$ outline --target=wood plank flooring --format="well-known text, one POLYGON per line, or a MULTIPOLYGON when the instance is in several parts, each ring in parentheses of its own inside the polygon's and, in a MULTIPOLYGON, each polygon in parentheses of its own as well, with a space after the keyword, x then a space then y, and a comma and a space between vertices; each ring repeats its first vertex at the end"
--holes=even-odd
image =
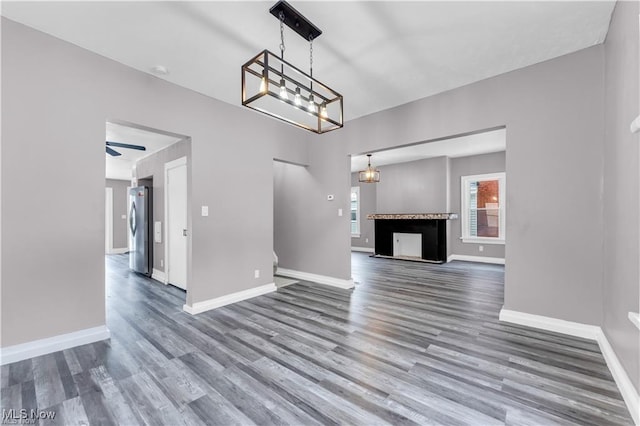
POLYGON ((353 292, 305 282, 284 287, 273 293, 195 316, 182 312, 185 295, 183 291, 128 272, 127 255, 107 256, 107 320, 112 339, 2 366, 2 408, 54 410, 57 417, 38 424, 206 425, 385 425, 631 425, 632 421, 595 342, 498 322, 498 312, 502 305, 504 269, 500 266, 456 262, 440 265, 371 258, 361 253, 353 253, 353 276, 357 284, 353 292))

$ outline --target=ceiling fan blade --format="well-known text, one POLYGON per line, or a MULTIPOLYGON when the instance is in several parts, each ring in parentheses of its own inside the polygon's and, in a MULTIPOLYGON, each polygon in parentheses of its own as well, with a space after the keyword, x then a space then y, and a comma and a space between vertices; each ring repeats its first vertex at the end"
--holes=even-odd
POLYGON ((106 145, 109 146, 124 148, 137 150, 144 151, 147 149, 143 146, 130 144, 116 142, 106 141, 106 145))
POLYGON ((106 148, 106 152, 112 156, 118 156, 122 155, 122 154, 112 149, 107 146, 106 148))

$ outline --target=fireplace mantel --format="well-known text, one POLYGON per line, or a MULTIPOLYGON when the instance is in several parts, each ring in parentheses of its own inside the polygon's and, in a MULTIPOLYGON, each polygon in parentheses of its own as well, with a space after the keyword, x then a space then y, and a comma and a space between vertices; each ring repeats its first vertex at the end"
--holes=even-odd
POLYGON ((445 220, 458 219, 458 214, 454 213, 403 213, 401 214, 368 214, 367 217, 368 220, 376 220, 380 219, 387 220, 445 220))

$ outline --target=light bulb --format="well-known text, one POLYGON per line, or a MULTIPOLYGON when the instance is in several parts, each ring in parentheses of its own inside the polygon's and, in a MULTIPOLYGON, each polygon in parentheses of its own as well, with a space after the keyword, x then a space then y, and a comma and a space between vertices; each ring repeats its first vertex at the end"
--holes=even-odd
POLYGON ((326 119, 328 116, 326 105, 326 103, 323 103, 320 110, 320 117, 326 119))
POLYGON ((280 90, 279 95, 281 99, 288 99, 289 98, 284 79, 281 79, 280 82, 280 90))
POLYGON ((316 103, 315 105, 313 94, 310 94, 309 99, 308 106, 307 108, 309 112, 315 113, 316 111, 316 103))
POLYGON ((262 77, 260 82, 259 91, 261 93, 265 93, 267 90, 267 84, 266 71, 263 71, 262 73, 262 77))
POLYGON ((301 106, 302 100, 301 101, 300 88, 298 87, 296 87, 294 99, 294 102, 296 106, 301 106))

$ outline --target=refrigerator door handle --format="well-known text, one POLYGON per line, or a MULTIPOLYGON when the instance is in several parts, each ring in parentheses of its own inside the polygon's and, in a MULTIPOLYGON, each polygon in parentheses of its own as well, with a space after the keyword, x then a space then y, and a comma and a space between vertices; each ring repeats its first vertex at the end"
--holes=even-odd
POLYGON ((136 211, 135 202, 132 202, 129 217, 129 223, 130 229, 132 233, 132 236, 135 236, 137 227, 136 224, 136 211))

